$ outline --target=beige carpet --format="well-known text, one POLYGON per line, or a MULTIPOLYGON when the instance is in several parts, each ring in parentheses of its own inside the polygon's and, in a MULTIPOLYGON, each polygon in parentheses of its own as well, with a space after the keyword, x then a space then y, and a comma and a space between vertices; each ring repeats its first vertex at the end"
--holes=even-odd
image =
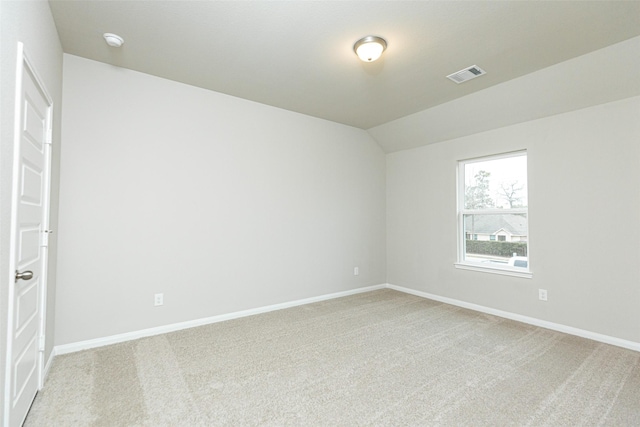
POLYGON ((640 353, 499 318, 389 290, 381 290, 211 325, 57 357, 48 378, 27 419, 26 426, 366 426, 486 425, 549 426, 640 426, 640 353))

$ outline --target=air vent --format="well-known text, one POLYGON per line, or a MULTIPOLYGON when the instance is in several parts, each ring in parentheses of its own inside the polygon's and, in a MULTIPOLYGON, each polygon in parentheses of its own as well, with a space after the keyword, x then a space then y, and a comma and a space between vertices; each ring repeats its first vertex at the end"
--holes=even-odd
POLYGON ((474 65, 449 75, 446 77, 448 78, 458 84, 459 84, 472 79, 480 76, 486 74, 486 72, 477 66, 474 65))

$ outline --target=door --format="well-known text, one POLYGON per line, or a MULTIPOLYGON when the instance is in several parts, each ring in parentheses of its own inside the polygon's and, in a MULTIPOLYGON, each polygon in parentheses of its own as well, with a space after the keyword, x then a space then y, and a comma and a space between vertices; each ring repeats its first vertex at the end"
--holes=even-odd
POLYGON ((10 260, 12 280, 10 281, 6 379, 5 389, 5 421, 10 426, 21 426, 42 381, 44 357, 44 316, 46 293, 50 165, 52 103, 20 45, 18 49, 19 60, 17 74, 15 146, 13 179, 12 220, 12 248, 10 260))

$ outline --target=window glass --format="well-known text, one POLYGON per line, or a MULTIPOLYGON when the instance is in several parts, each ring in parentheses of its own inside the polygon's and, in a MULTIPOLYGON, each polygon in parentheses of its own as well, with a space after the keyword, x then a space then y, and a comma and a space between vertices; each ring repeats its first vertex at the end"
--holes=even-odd
POLYGON ((465 161, 459 162, 459 207, 459 231, 460 241, 459 262, 492 268, 528 271, 529 266, 528 257, 528 202, 527 179, 527 160, 526 151, 465 161))
POLYGON ((525 153, 514 157, 499 158, 494 160, 481 160, 464 162, 464 182, 465 186, 464 199, 464 209, 480 209, 499 208, 503 209, 524 208, 528 206, 527 193, 527 158, 525 153))

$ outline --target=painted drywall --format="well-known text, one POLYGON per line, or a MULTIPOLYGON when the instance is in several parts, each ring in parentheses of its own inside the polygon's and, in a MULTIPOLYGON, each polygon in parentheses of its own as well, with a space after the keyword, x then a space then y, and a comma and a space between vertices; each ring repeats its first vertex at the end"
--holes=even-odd
MULTIPOLYGON (((367 130, 388 153, 448 140, 514 124, 640 95, 640 79, 629 77, 640 75, 640 36, 630 39, 471 94, 466 96, 367 130)), ((460 87, 476 84, 481 78, 464 83, 460 87)), ((488 73, 500 73, 500 70, 487 69, 488 73)), ((456 83, 443 79, 443 85, 456 83)))
POLYGON ((387 269, 388 283, 442 296, 640 343, 640 267, 640 223, 636 220, 640 206, 640 143, 640 96, 618 101, 387 155, 387 269), (458 160, 524 149, 528 154, 530 257, 533 279, 527 279, 456 269, 456 168, 458 160), (538 288, 548 290, 548 302, 538 301, 538 288))
POLYGON ((365 131, 136 72, 65 54, 63 136, 66 144, 62 157, 56 343, 60 345, 368 286, 385 283, 385 154, 365 131), (155 293, 164 293, 164 306, 153 307, 155 293), (354 266, 359 266, 360 275, 353 276, 354 266))
MULTIPOLYGON (((62 88, 62 50, 47 1, 0 1, 0 67, 1 71, 0 102, 1 107, 0 122, 0 269, 0 346, 0 384, 4 384, 6 356, 5 351, 8 308, 8 288, 14 285, 9 265, 11 208, 12 170, 14 154, 15 102, 17 54, 17 43, 22 41, 25 50, 37 71, 54 103, 53 130, 51 212, 51 229, 57 229, 58 207, 58 184, 60 149, 61 98, 62 88)), ((56 284, 56 250, 57 240, 55 233, 50 240, 49 277, 47 306, 45 360, 49 358, 53 349, 54 327, 54 307, 56 284)), ((4 409, 0 406, 0 415, 4 409)), ((5 399, 0 399, 1 406, 5 399)))

